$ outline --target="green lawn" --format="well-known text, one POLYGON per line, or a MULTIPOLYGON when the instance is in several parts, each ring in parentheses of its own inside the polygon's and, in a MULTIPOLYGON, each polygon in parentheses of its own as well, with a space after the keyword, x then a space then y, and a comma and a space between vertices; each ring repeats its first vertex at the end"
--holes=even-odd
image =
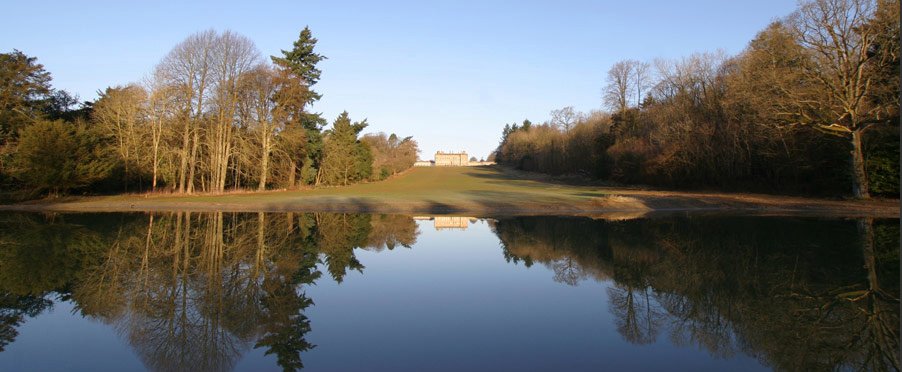
POLYGON ((504 172, 494 167, 425 167, 412 169, 404 174, 385 181, 353 185, 344 187, 329 187, 307 190, 212 196, 202 196, 158 199, 167 202, 173 201, 233 204, 263 204, 269 206, 278 204, 295 207, 308 206, 318 209, 325 207, 332 209, 370 209, 412 210, 427 209, 454 210, 521 209, 525 206, 533 206, 539 209, 584 209, 579 206, 605 194, 596 187, 569 186, 545 182, 504 172))
POLYGON ((508 171, 497 167, 426 167, 412 169, 389 180, 343 187, 325 187, 296 191, 277 191, 184 196, 166 195, 123 195, 103 197, 84 197, 65 200, 48 200, 12 205, 0 205, 0 210, 123 211, 213 210, 222 211, 304 211, 430 213, 483 214, 494 213, 542 213, 603 215, 613 218, 637 217, 651 211, 732 210, 743 213, 826 214, 849 216, 899 216, 898 200, 830 200, 768 195, 665 191, 649 191, 631 188, 568 185, 532 174, 508 171))

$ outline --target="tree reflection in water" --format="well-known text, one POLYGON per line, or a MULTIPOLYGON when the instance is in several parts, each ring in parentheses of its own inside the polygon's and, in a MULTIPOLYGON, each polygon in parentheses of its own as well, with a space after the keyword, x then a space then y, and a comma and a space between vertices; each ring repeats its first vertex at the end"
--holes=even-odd
POLYGON ((658 333, 667 332, 671 341, 679 345, 699 345, 720 358, 744 353, 777 370, 850 370, 899 371, 899 300, 894 294, 899 293, 899 220, 873 221, 869 220, 847 221, 785 218, 696 217, 692 218, 666 218, 607 222, 583 218, 529 217, 501 218, 491 226, 501 240, 507 261, 543 264, 555 272, 553 279, 572 285, 584 278, 613 281, 607 290, 609 309, 624 340, 637 344, 655 343, 658 333), (572 263, 577 263, 583 274, 573 275, 572 263))
POLYGON ((42 296, 32 295, 15 295, 8 292, 0 294, 0 352, 4 351, 5 346, 14 341, 18 334, 17 327, 24 323, 26 317, 35 317, 52 306, 52 302, 42 296))
MULTIPOLYGON (((652 344, 665 337, 677 345, 697 345, 719 357, 746 354, 777 370, 861 370, 884 371, 899 370, 898 221, 698 216, 691 218, 662 218, 610 222, 576 217, 510 217, 490 222, 508 261, 530 267, 538 262, 553 272, 551 280, 572 286, 591 279, 605 285, 609 310, 623 339, 634 344, 652 344)), ((340 283, 348 271, 365 269, 355 256, 355 247, 375 251, 415 245, 418 229, 412 217, 349 214, 181 213, 159 214, 108 214, 74 215, 0 214, 0 350, 15 339, 19 325, 53 305, 53 300, 72 300, 80 314, 109 324, 131 345, 149 370, 230 370, 251 347, 261 349, 286 370, 303 369, 302 353, 315 347, 304 338, 313 328, 305 313, 314 303, 305 290, 325 274, 340 283)))
POLYGON ((112 325, 134 348, 147 369, 162 371, 228 371, 252 345, 276 356, 279 365, 288 371, 304 368, 300 354, 315 347, 304 339, 312 326, 303 311, 314 304, 303 289, 320 278, 320 264, 340 283, 347 269, 363 270, 352 250, 363 246, 378 250, 414 244, 418 232, 413 219, 351 214, 182 213, 163 214, 97 215, 60 215, 4 214, 0 226, 0 307, 0 347, 13 341, 25 316, 33 317, 51 305, 53 295, 73 300, 79 313, 112 325))

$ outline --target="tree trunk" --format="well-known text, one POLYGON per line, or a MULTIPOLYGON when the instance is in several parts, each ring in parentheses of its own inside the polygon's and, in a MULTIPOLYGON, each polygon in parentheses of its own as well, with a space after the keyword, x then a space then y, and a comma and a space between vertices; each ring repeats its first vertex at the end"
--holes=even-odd
POLYGON ((187 180, 184 182, 187 182, 187 191, 189 194, 194 192, 194 181, 196 165, 197 154, 197 150, 199 137, 199 134, 196 130, 194 133, 194 142, 192 147, 190 160, 189 167, 189 174, 187 180))
POLYGON ((124 186, 124 192, 128 192, 129 173, 128 160, 129 159, 125 159, 124 164, 125 179, 124 186))
POLYGON ((857 229, 862 240, 861 245, 864 261, 864 265, 868 273, 868 278, 869 290, 879 290, 879 285, 877 280, 876 257, 876 252, 874 230, 872 218, 862 218, 857 221, 857 229))
POLYGON ((866 199, 870 198, 868 183, 862 149, 861 137, 862 133, 861 129, 852 129, 852 165, 853 187, 853 196, 857 198, 866 199))
POLYGON ((255 259, 253 275, 254 278, 257 278, 263 269, 265 253, 265 214, 262 212, 258 212, 257 241, 257 250, 255 255, 255 259))
POLYGON ((188 159, 190 136, 190 121, 186 121, 185 126, 186 126, 183 135, 182 147, 180 153, 179 182, 179 192, 184 194, 187 190, 186 183, 186 178, 188 166, 188 159))
POLYGON ((269 140, 268 136, 264 133, 262 140, 262 146, 261 169, 261 175, 258 190, 264 192, 267 179, 268 170, 269 150, 269 140))
POLYGON ((223 139, 224 143, 224 147, 222 151, 220 162, 220 170, 218 183, 217 188, 219 192, 223 192, 225 187, 228 167, 231 149, 231 139, 228 130, 224 134, 223 139))
POLYGON ((153 174, 152 187, 152 191, 155 192, 157 188, 158 166, 157 154, 155 152, 153 162, 153 174))
POLYGON ((290 162, 290 166, 288 182, 288 188, 292 190, 295 186, 296 171, 297 165, 295 161, 291 160, 290 162))
POLYGON ((315 177, 315 180, 314 185, 320 185, 321 181, 322 173, 322 165, 317 169, 317 173, 315 177))

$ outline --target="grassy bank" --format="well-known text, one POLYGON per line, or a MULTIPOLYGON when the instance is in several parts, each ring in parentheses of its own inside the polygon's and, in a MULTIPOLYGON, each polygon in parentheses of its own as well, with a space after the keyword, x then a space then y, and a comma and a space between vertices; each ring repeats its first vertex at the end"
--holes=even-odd
POLYGON ((700 193, 661 191, 562 184, 537 175, 510 171, 495 167, 433 167, 413 169, 397 177, 381 182, 297 191, 275 191, 256 193, 181 196, 131 195, 74 198, 62 201, 43 201, 25 204, 5 205, 0 208, 10 210, 110 211, 213 210, 236 211, 322 211, 432 213, 611 213, 632 216, 658 211, 707 210, 733 210, 748 213, 796 213, 889 216, 899 216, 899 201, 858 201, 813 199, 750 194, 700 193))

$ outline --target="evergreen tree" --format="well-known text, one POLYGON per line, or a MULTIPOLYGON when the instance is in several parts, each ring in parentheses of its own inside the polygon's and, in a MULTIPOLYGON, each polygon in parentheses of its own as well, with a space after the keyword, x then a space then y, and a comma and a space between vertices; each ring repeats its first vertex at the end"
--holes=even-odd
POLYGON ((357 136, 368 125, 365 121, 352 123, 346 110, 333 123, 333 128, 327 131, 327 136, 323 150, 323 160, 318 183, 322 183, 335 185, 339 184, 346 185, 353 182, 357 182, 367 179, 372 171, 373 156, 368 145, 361 142, 357 136))
POLYGON ((37 63, 37 57, 29 57, 17 49, 10 53, 0 53, 0 145, 10 142, 14 143, 20 130, 40 119, 54 120, 59 119, 73 121, 77 118, 84 118, 84 113, 89 106, 72 112, 71 107, 78 103, 78 98, 64 90, 56 90, 51 87, 51 74, 45 70, 42 64, 37 63))
POLYGON ((13 140, 17 136, 18 132, 37 118, 41 117, 49 97, 53 91, 50 85, 51 77, 49 72, 45 71, 43 65, 37 63, 37 58, 27 56, 20 51, 15 50, 11 53, 0 54, 0 144, 13 140))
POLYGON ((320 94, 310 88, 320 80, 321 71, 315 65, 327 57, 314 52, 317 39, 313 38, 309 28, 305 27, 300 34, 298 40, 294 42, 292 50, 282 50, 283 57, 271 56, 272 61, 281 69, 283 77, 276 99, 288 118, 288 127, 297 126, 304 129, 306 141, 302 159, 296 159, 294 167, 301 167, 301 180, 307 184, 314 180, 312 176, 320 166, 322 155, 323 145, 322 128, 326 123, 319 113, 311 113, 305 112, 304 108, 321 98, 320 94))
POLYGON ((40 120, 21 131, 18 148, 14 158, 17 178, 37 191, 47 190, 54 194, 87 186, 108 176, 115 165, 110 152, 110 147, 97 132, 62 120, 52 121, 40 120))
MULTIPOLYGON (((314 52, 314 49, 317 39, 312 37, 309 27, 305 27, 301 32, 297 41, 294 42, 292 50, 282 50, 284 57, 271 56, 272 62, 282 68, 290 71, 295 75, 301 78, 308 87, 315 85, 320 80, 321 70, 315 67, 317 63, 328 58, 314 52)), ((309 95, 307 103, 312 103, 320 99, 321 95, 308 88, 309 95)))

